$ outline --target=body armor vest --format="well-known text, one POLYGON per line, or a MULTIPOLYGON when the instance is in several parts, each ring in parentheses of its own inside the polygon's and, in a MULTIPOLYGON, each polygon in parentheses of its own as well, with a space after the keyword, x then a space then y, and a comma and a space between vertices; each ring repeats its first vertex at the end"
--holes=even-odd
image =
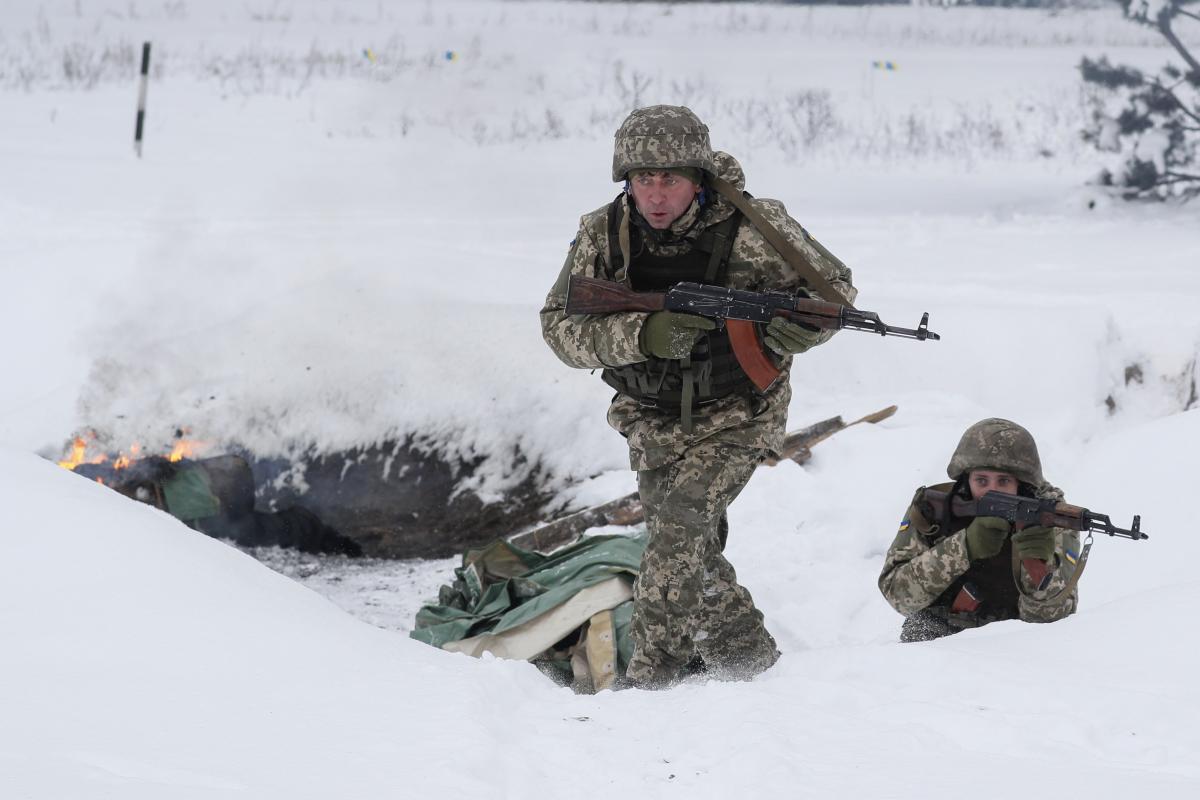
MULTIPOLYGON (((988 558, 972 562, 968 570, 957 578, 929 607, 949 610, 964 583, 972 583, 980 601, 980 606, 973 614, 982 622, 994 621, 1018 618, 1020 592, 1016 585, 1013 570, 1012 540, 1007 537, 999 554, 988 558)), ((949 535, 964 529, 971 520, 952 517, 942 521, 942 535, 949 535)), ((929 487, 970 497, 969 491, 957 483, 929 487)))
MULTIPOLYGON (((645 362, 605 369, 602 374, 603 380, 618 392, 661 410, 689 415, 684 402, 686 395, 692 405, 703 405, 739 392, 753 392, 753 384, 736 360, 727 332, 722 328, 703 334, 687 360, 670 360, 650 356, 645 362), (685 383, 691 383, 691 392, 685 392, 685 383)), ((629 261, 627 277, 632 289, 639 291, 665 291, 675 284, 683 281, 725 286, 729 257, 741 218, 740 212, 735 212, 731 217, 704 230, 687 253, 672 256, 653 254, 646 247, 643 234, 635 225, 629 225, 629 261)), ((608 209, 608 234, 611 271, 623 260, 619 239, 620 207, 619 197, 608 209)))
POLYGON ((1020 593, 1016 586, 1012 564, 1012 541, 1009 537, 998 554, 987 559, 972 562, 970 569, 953 582, 949 588, 931 605, 949 609, 964 584, 971 582, 980 601, 980 607, 973 613, 982 621, 994 621, 1018 618, 1020 593))

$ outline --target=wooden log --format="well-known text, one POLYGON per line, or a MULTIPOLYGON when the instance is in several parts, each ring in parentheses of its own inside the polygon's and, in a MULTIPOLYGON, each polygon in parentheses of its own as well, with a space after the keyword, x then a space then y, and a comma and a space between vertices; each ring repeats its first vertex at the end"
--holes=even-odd
MULTIPOLYGON (((628 526, 644 522, 644 513, 637 491, 600 505, 578 511, 564 517, 537 526, 509 537, 508 542, 524 549, 546 552, 573 542, 588 529, 606 525, 628 526)), ((844 429, 865 422, 873 424, 890 417, 896 412, 898 406, 892 405, 846 424, 840 416, 821 421, 787 435, 781 448, 782 457, 803 464, 811 457, 811 447, 844 429)), ((763 465, 774 466, 783 459, 765 459, 763 465)))
POLYGON ((644 515, 639 493, 635 492, 600 505, 585 509, 510 537, 509 542, 524 549, 545 552, 555 549, 574 540, 590 528, 606 525, 632 525, 644 521, 644 515))

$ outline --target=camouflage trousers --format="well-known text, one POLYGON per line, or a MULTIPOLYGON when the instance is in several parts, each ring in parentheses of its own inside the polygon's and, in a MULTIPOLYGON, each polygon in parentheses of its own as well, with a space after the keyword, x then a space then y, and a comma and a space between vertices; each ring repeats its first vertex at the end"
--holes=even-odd
POLYGON ((747 679, 769 668, 780 656, 748 591, 738 584, 734 569, 722 554, 726 508, 744 487, 761 459, 761 450, 713 442, 689 448, 681 459, 660 468, 638 472, 639 490, 646 517, 649 538, 634 591, 634 610, 630 630, 634 649, 626 675, 631 684, 646 688, 664 688, 678 681, 684 668, 698 655, 708 675, 721 679, 747 679))

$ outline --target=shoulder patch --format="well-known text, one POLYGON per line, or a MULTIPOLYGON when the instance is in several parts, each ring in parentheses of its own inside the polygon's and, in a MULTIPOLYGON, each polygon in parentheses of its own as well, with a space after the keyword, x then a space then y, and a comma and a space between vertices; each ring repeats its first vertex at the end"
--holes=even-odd
POLYGON ((908 518, 904 518, 900 524, 898 532, 903 532, 907 530, 910 526, 910 521, 908 518))

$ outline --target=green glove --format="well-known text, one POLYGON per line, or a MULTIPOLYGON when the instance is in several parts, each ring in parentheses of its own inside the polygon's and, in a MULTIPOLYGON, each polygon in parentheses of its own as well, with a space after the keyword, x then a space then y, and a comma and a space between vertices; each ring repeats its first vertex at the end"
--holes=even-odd
POLYGON ((966 542, 969 558, 974 561, 993 557, 1000 552, 1010 529, 1009 523, 1004 519, 996 517, 977 517, 966 527, 966 542))
POLYGON ((782 356, 803 353, 818 343, 822 331, 811 329, 800 324, 794 323, 782 317, 776 316, 771 319, 764 332, 764 344, 776 353, 782 356))
POLYGON ((1048 562, 1052 559, 1056 546, 1056 536, 1053 528, 1038 526, 1030 526, 1014 534, 1012 538, 1017 555, 1020 559, 1033 558, 1048 562))
POLYGON ((666 359, 682 359, 688 356, 703 332, 715 329, 716 325, 714 321, 695 315, 666 311, 652 312, 645 322, 639 336, 639 346, 644 354, 666 359))

